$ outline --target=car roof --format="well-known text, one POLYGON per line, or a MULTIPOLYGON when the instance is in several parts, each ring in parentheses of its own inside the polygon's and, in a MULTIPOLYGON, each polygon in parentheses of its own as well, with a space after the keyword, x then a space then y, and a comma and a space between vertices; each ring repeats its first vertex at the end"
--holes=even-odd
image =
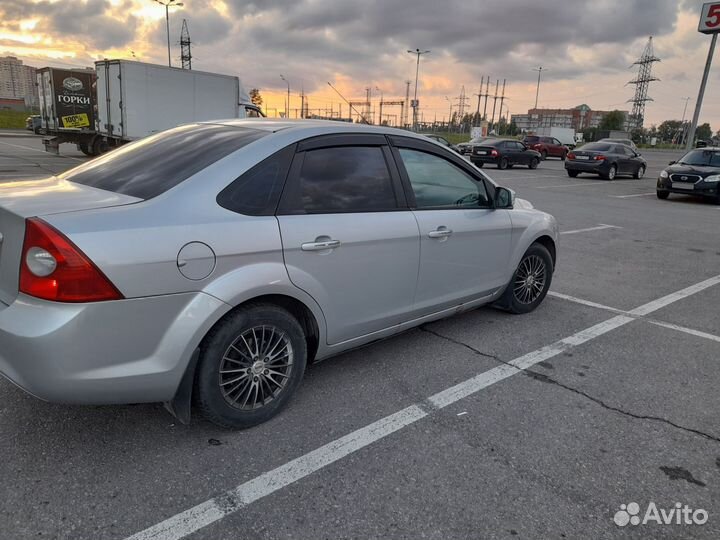
POLYGON ((312 131, 313 135, 343 133, 373 133, 403 136, 427 140, 426 136, 408 131, 384 126, 378 126, 338 121, 306 119, 298 119, 294 120, 263 118, 248 118, 244 119, 229 119, 198 122, 200 124, 214 124, 260 130, 275 133, 281 131, 292 131, 300 134, 303 130, 312 131))

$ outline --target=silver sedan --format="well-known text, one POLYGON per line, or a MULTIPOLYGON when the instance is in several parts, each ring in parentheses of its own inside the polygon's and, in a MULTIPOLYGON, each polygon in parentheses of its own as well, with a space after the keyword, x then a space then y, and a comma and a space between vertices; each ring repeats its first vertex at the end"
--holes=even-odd
POLYGON ((307 364, 427 322, 489 303, 515 313, 528 313, 542 302, 550 285, 556 259, 557 227, 554 217, 534 209, 453 152, 424 137, 394 129, 311 121, 291 122, 254 119, 184 125, 132 143, 56 177, 0 184, 0 373, 37 398, 58 402, 89 404, 161 402, 184 423, 190 419, 191 400, 213 423, 239 429, 268 420, 285 406, 300 383, 307 364))

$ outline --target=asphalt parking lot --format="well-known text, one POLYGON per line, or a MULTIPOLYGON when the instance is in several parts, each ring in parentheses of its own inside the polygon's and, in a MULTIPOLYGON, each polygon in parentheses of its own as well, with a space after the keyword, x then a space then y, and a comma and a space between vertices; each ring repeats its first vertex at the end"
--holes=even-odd
MULTIPOLYGON (((485 168, 483 172, 557 218, 563 232, 551 294, 540 308, 527 316, 512 316, 488 307, 468 312, 312 366, 290 408, 270 422, 246 431, 225 431, 196 417, 190 425, 180 425, 158 405, 79 407, 42 403, 0 379, 0 538, 183 538, 408 538, 719 538, 720 534, 720 332, 717 321, 720 302, 720 206, 688 197, 655 198, 655 180, 662 167, 679 153, 645 151, 649 171, 643 180, 620 178, 610 182, 587 176, 568 178, 560 161, 547 160, 537 170, 485 168), (677 503, 708 512, 705 524, 649 524, 617 526, 613 516, 631 501, 640 504, 640 518, 650 503, 668 512, 677 503)), ((88 159, 66 144, 60 157, 44 153, 38 137, 0 136, 0 183, 64 170, 88 159)))

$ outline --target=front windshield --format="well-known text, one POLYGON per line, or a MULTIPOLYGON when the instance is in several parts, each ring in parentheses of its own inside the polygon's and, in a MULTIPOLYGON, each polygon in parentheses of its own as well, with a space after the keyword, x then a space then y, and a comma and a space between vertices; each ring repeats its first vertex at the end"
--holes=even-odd
POLYGON ((720 167, 720 151, 706 150, 692 150, 681 158, 678 163, 697 166, 703 166, 720 167))

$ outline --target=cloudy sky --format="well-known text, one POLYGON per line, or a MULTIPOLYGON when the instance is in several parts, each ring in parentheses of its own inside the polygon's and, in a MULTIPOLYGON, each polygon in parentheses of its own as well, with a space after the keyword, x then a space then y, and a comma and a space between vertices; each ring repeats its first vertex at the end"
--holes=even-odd
MULTIPOLYGON (((337 107, 341 100, 326 84, 331 81, 348 99, 364 99, 366 87, 372 89, 374 99, 404 98, 406 80, 414 79, 416 59, 405 51, 418 47, 432 51, 421 60, 419 96, 425 119, 447 117, 451 104, 456 105, 463 84, 475 110, 481 77, 489 75, 492 81, 507 79, 506 97, 510 112, 525 112, 535 101, 536 66, 544 67, 539 103, 540 107, 571 107, 585 102, 593 109, 629 109, 634 88, 625 84, 635 75, 629 67, 640 55, 649 35, 654 36, 655 54, 663 59, 654 69, 661 81, 651 85, 645 125, 682 116, 685 97, 691 97, 689 116, 695 101, 710 39, 696 31, 702 0, 348 0, 184 0, 184 7, 171 9, 170 23, 173 63, 179 64, 179 36, 183 17, 187 19, 193 44, 193 69, 239 75, 246 88, 259 87, 271 114, 284 109, 286 87, 279 74, 284 74, 291 84, 291 109, 299 108, 301 87, 309 96, 310 109, 337 107)), ((0 0, 0 55, 14 54, 33 66, 85 66, 100 58, 133 58, 149 62, 166 63, 165 9, 151 0, 0 0)), ((720 57, 713 66, 700 121, 709 121, 716 131, 720 127, 720 57)))

